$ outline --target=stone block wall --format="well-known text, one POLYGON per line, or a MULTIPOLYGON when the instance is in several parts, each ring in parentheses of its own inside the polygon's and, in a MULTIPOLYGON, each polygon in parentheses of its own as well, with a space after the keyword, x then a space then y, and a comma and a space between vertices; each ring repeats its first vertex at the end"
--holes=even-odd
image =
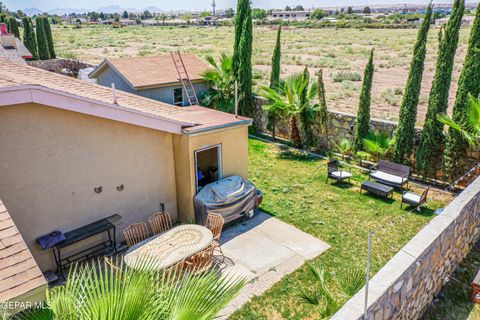
MULTIPOLYGON (((369 293, 367 319, 374 320, 419 319, 445 283, 447 277, 453 273, 461 261, 465 258, 479 236, 480 226, 480 178, 478 178, 446 207, 443 213, 435 218, 426 226, 391 259, 371 280, 369 284, 369 293)), ((364 287, 338 311, 331 319, 336 320, 358 320, 363 318, 365 289, 364 287)))

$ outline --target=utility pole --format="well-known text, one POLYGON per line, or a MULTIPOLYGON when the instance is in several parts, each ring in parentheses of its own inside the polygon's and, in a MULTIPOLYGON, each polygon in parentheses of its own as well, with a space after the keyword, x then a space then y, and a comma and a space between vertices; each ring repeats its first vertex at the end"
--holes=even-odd
POLYGON ((212 13, 213 14, 211 15, 216 16, 216 5, 215 0, 213 0, 212 5, 212 10, 213 8, 212 13))

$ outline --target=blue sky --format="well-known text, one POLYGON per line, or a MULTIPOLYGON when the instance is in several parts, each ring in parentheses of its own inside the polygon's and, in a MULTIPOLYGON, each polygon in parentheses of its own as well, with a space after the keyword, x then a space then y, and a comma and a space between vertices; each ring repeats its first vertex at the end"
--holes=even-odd
MULTIPOLYGON (((211 0, 138 0, 134 1, 130 0, 85 0, 81 1, 69 0, 2 0, 8 8, 15 10, 34 7, 44 10, 49 10, 57 7, 62 8, 79 8, 96 9, 103 6, 115 5, 119 5, 123 7, 134 7, 140 9, 149 6, 155 6, 165 10, 176 10, 180 9, 193 10, 201 10, 210 8, 211 0)), ((281 8, 287 5, 301 4, 306 7, 319 6, 341 6, 371 4, 391 4, 406 3, 427 4, 428 0, 337 0, 321 0, 323 1, 313 0, 252 0, 253 6, 264 8, 281 8)), ((236 0, 216 0, 218 8, 222 8, 235 7, 236 0)), ((443 3, 453 1, 446 0, 442 1, 434 1, 443 3)))

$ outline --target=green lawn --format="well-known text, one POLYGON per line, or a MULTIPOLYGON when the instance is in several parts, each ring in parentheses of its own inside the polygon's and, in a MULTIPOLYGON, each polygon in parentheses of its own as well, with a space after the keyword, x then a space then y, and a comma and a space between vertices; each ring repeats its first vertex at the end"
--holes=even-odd
MULTIPOLYGON (((352 267, 364 268, 367 254, 367 236, 370 229, 375 233, 373 245, 372 268, 375 273, 434 216, 433 211, 447 203, 450 199, 440 193, 433 192, 434 199, 429 200, 428 208, 419 213, 408 214, 408 210, 400 210, 399 192, 394 195, 394 201, 388 201, 365 194, 360 195, 359 190, 360 183, 369 177, 355 169, 351 185, 326 184, 326 161, 255 139, 249 139, 249 177, 264 194, 264 200, 261 209, 294 226, 330 244, 333 247, 318 258, 330 274, 352 267)), ((287 276, 261 296, 253 298, 248 304, 232 315, 231 319, 314 319, 319 317, 314 308, 301 304, 295 294, 295 288, 309 286, 313 280, 307 272, 305 266, 287 276)))

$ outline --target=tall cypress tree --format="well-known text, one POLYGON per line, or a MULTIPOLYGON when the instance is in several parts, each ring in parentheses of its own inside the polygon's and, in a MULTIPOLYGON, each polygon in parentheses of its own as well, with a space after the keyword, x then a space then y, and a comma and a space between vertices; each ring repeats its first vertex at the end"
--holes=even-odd
POLYGON ((242 115, 248 116, 252 116, 253 97, 252 86, 252 65, 251 58, 253 41, 251 11, 249 8, 246 12, 243 29, 238 51, 240 59, 237 80, 238 78, 239 98, 239 108, 242 115))
POLYGON ((12 16, 8 18, 8 22, 9 32, 13 34, 16 38, 20 39, 20 34, 18 25, 17 20, 13 17, 12 16))
POLYGON ((323 69, 319 69, 318 74, 318 93, 319 105, 320 107, 318 113, 318 119, 320 126, 321 132, 325 134, 326 146, 328 150, 328 117, 326 100, 326 96, 324 83, 323 76, 323 69))
POLYGON ((48 17, 44 17, 43 20, 45 33, 47 41, 50 59, 55 59, 56 57, 54 46, 53 38, 50 23, 48 17))
MULTIPOLYGON (((455 103, 453 109, 453 120, 458 123, 463 123, 468 116, 467 111, 469 107, 468 98, 469 93, 475 97, 480 94, 480 3, 477 8, 474 23, 471 30, 467 52, 462 71, 458 82, 458 86, 455 103)), ((459 173, 459 162, 461 158, 466 156, 467 144, 460 133, 456 130, 449 128, 449 134, 446 139, 446 148, 443 154, 443 171, 450 180, 457 178, 459 173)))
POLYGON ((354 143, 353 147, 355 151, 362 150, 363 146, 363 140, 369 132, 370 114, 371 96, 371 92, 373 77, 374 70, 373 57, 374 51, 372 48, 371 52, 370 57, 365 69, 362 87, 360 95, 360 99, 355 130, 354 143))
POLYGON ((38 60, 38 55, 36 38, 31 19, 30 17, 24 17, 23 20, 24 33, 23 34, 23 40, 25 47, 29 50, 32 55, 32 60, 38 60))
POLYGON ((414 48, 413 56, 403 98, 400 109, 399 122, 396 133, 396 140, 395 149, 393 155, 393 161, 404 164, 408 164, 410 156, 413 152, 415 133, 415 125, 417 118, 417 107, 421 90, 421 85, 424 68, 424 62, 426 54, 426 48, 428 33, 430 27, 432 15, 432 6, 429 5, 423 22, 419 30, 416 42, 414 48))
POLYGON ((270 88, 274 88, 278 86, 280 81, 281 65, 281 24, 278 29, 276 43, 273 53, 272 60, 272 68, 270 80, 270 88))
POLYGON ((233 52, 232 62, 234 75, 238 78, 238 71, 240 63, 241 57, 240 52, 240 42, 242 37, 243 29, 245 22, 245 18, 249 10, 250 12, 250 0, 238 0, 237 5, 237 11, 235 17, 235 34, 233 52))
POLYGON ((437 119, 437 115, 447 112, 448 100, 454 61, 455 53, 457 48, 460 28, 465 7, 464 0, 455 0, 453 6, 452 13, 442 35, 439 47, 435 74, 430 93, 427 113, 420 144, 417 154, 416 168, 419 173, 423 174, 425 178, 431 174, 434 161, 439 158, 439 146, 441 145, 443 137, 443 124, 437 119))
POLYGON ((47 40, 44 27, 43 18, 44 17, 38 17, 35 19, 36 29, 36 33, 38 52, 39 57, 41 60, 45 60, 49 59, 49 52, 47 40))

